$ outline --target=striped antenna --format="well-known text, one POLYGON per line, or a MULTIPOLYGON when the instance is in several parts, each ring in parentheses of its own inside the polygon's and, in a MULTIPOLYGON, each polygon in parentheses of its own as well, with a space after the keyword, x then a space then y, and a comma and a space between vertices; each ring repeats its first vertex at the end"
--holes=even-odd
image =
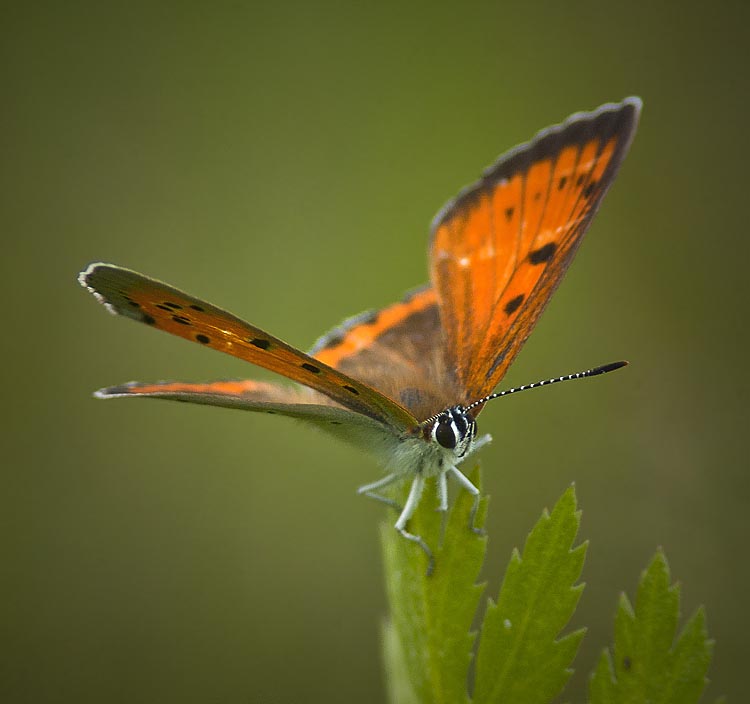
POLYGON ((464 410, 469 411, 473 408, 483 404, 490 400, 515 393, 570 380, 592 377, 607 373, 621 368, 629 364, 627 361, 619 361, 599 366, 589 370, 525 385, 491 394, 470 404, 464 410))

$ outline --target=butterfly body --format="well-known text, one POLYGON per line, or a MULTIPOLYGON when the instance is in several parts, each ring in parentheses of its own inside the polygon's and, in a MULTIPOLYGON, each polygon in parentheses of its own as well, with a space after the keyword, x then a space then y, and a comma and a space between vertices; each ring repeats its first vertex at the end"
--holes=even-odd
POLYGON ((445 410, 436 417, 420 424, 399 437, 394 437, 395 442, 381 456, 386 458, 385 469, 401 476, 421 474, 426 477, 433 477, 445 473, 449 467, 458 465, 473 451, 477 428, 476 421, 465 413, 461 407, 454 407, 445 410))
MULTIPOLYGON (((359 489, 360 493, 396 505, 379 491, 398 481, 411 480, 409 495, 394 526, 405 537, 420 545, 431 559, 428 546, 405 528, 421 497, 426 478, 437 478, 438 508, 447 508, 447 477, 453 477, 479 501, 479 492, 457 468, 466 457, 490 440, 489 436, 477 437, 476 419, 487 401, 502 394, 491 393, 523 345, 571 261, 592 218, 626 154, 637 125, 641 101, 633 97, 588 113, 579 113, 502 156, 476 183, 447 204, 433 220, 430 248, 430 283, 407 294, 402 300, 382 310, 353 316, 318 340, 307 354, 212 304, 133 271, 109 264, 92 263, 78 279, 111 312, 234 356, 277 373, 296 383, 289 385, 244 380, 197 383, 181 382, 129 383, 96 391, 99 398, 152 397, 284 415, 307 422, 374 454, 385 467, 386 476, 359 489)), ((549 381, 601 374, 623 365, 619 363, 549 381)))

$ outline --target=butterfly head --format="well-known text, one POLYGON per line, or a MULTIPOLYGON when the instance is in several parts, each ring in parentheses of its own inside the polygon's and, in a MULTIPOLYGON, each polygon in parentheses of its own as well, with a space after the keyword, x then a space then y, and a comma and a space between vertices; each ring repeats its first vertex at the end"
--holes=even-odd
POLYGON ((456 405, 447 409, 426 421, 423 425, 426 438, 434 442, 442 448, 452 451, 457 459, 463 458, 471 449, 477 430, 477 425, 472 415, 462 406, 456 405))

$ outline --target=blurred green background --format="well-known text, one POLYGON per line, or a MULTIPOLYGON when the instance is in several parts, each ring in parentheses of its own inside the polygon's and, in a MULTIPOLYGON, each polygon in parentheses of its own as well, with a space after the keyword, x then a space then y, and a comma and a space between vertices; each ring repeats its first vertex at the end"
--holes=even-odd
POLYGON ((746 691, 748 565, 747 353, 748 11, 747 4, 431 2, 399 3, 74 3, 5 4, 2 14, 2 218, 5 313, 0 698, 3 702, 383 702, 378 635, 385 608, 377 531, 386 511, 353 493, 380 471, 355 451, 284 419, 155 401, 97 402, 89 394, 100 386, 126 381, 268 376, 240 362, 108 315, 74 280, 90 260, 112 261, 171 282, 304 347, 347 315, 389 303, 425 279, 428 224, 438 208, 501 152, 572 112, 637 93, 646 104, 635 144, 567 278, 507 379, 509 386, 625 357, 633 365, 613 376, 495 402, 480 419, 496 441, 482 453, 490 505, 489 593, 497 593, 503 563, 539 515, 575 480, 583 512, 582 537, 592 541, 584 575, 587 585, 575 623, 590 626, 567 699, 583 701, 587 674, 610 637, 618 591, 633 592, 640 571, 661 544, 683 589, 683 613, 706 604, 710 633, 717 640, 710 692, 741 701, 746 691))

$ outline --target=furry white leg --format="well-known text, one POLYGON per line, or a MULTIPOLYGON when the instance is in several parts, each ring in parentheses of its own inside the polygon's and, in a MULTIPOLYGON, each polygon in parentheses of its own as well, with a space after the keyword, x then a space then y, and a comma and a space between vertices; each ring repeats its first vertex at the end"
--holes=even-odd
POLYGON ((437 476, 437 491, 439 502, 437 510, 443 512, 447 511, 448 507, 447 473, 443 471, 437 476))
POLYGON ((413 515, 418 505, 424 486, 424 478, 421 474, 417 474, 414 479, 405 505, 394 527, 403 537, 417 544, 425 553, 428 559, 427 576, 432 574, 434 567, 434 558, 432 552, 422 538, 405 530, 405 526, 413 515))
POLYGON ((474 501, 469 520, 469 527, 472 532, 479 535, 484 535, 484 531, 482 529, 476 528, 474 524, 480 501, 481 496, 479 491, 467 477, 454 466, 451 466, 448 470, 459 482, 467 491, 473 495, 474 501))
POLYGON ((492 436, 489 434, 485 434, 474 440, 471 451, 472 453, 480 449, 484 446, 488 444, 492 441, 492 436))
POLYGON ((375 482, 362 486, 357 489, 357 493, 384 503, 394 508, 400 512, 404 509, 394 500, 377 493, 377 490, 381 489, 394 483, 400 479, 400 475, 393 473, 375 482))

